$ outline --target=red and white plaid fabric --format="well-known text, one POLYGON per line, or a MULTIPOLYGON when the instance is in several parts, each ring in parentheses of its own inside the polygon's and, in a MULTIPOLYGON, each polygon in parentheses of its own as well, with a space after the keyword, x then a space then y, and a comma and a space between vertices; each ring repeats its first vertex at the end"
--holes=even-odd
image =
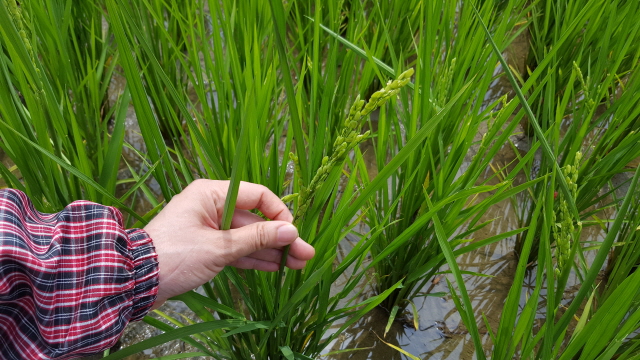
POLYGON ((155 301, 158 289, 158 270, 157 255, 148 235, 142 229, 123 230, 122 215, 117 209, 85 201, 75 201, 57 214, 43 214, 35 210, 27 196, 18 190, 0 189, 0 359, 62 359, 96 353, 113 346, 129 322, 142 319, 155 301))

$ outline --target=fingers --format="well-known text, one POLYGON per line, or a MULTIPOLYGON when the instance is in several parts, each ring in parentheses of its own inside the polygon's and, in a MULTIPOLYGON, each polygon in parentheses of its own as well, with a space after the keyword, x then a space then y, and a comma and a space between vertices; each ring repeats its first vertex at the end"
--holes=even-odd
POLYGON ((293 218, 287 206, 281 201, 279 197, 272 192, 266 187, 261 185, 245 182, 241 182, 239 188, 236 204, 236 208, 246 210, 257 209, 270 219, 291 222, 293 218))
MULTIPOLYGON (((245 182, 240 182, 236 203, 236 208, 246 210, 257 209, 270 219, 275 220, 291 222, 293 218, 290 211, 280 198, 263 185, 245 182)), ((220 216, 222 216, 222 210, 227 194, 230 181, 203 180, 201 179, 193 182, 191 186, 201 194, 213 195, 220 216)))
POLYGON ((261 271, 274 272, 279 270, 279 263, 270 262, 252 258, 247 257, 243 257, 229 264, 231 266, 242 269, 252 269, 261 271))
MULTIPOLYGON (((304 260, 310 260, 315 254, 315 249, 300 238, 297 238, 291 245, 289 256, 304 260)), ((236 210, 232 222, 232 228, 238 228, 264 221, 262 218, 245 210, 236 210)), ((277 260, 278 262, 281 256, 281 251, 274 249, 265 249, 257 251, 255 254, 261 254, 256 256, 252 256, 263 260, 276 261, 272 256, 262 255, 267 253, 270 255, 277 256, 277 260), (275 255, 277 251, 277 255, 275 255)), ((287 267, 291 264, 287 263, 287 267)))
POLYGON ((278 249, 263 249, 248 255, 247 257, 255 259, 262 260, 270 262, 279 263, 282 257, 282 251, 278 249))
MULTIPOLYGON (((307 243, 303 240, 301 238, 297 238, 290 246, 289 255, 289 259, 293 258, 301 260, 306 262, 306 261, 311 259, 315 256, 315 251, 314 247, 307 243)), ((287 262, 287 266, 289 266, 289 262, 287 262)))
POLYGON ((249 255, 260 250, 267 249, 276 249, 292 244, 298 237, 298 232, 296 228, 288 222, 280 221, 260 221, 238 228, 223 232, 224 243, 222 246, 227 253, 227 258, 230 262, 249 255))
MULTIPOLYGON (((225 242, 224 249, 228 251, 228 259, 232 262, 244 257, 249 257, 254 259, 279 263, 281 259, 282 253, 280 249, 287 245, 291 245, 288 258, 287 266, 294 268, 300 268, 305 262, 313 257, 315 253, 314 248, 298 237, 297 229, 292 225, 286 222, 280 221, 257 221, 241 227, 226 231, 225 242)), ((255 221, 251 214, 238 213, 236 219, 238 223, 255 221)))
MULTIPOLYGON (((252 269, 264 271, 275 271, 279 270, 281 258, 282 258, 282 251, 274 249, 266 249, 264 250, 271 250, 267 252, 259 251, 248 256, 239 259, 229 264, 230 265, 238 268, 247 269, 252 269)), ((287 259, 286 266, 292 269, 296 270, 304 268, 306 264, 306 260, 301 260, 290 255, 287 259)))
POLYGON ((234 229, 246 226, 258 222, 265 221, 263 218, 246 210, 235 210, 234 214, 232 219, 231 228, 234 229))
MULTIPOLYGON (((255 252, 244 258, 248 258, 255 259, 275 263, 279 266, 283 255, 283 251, 276 249, 264 249, 255 252)), ((302 259, 298 258, 290 252, 287 258, 286 266, 293 269, 302 269, 306 264, 307 259, 302 259)))
MULTIPOLYGON (((238 268, 247 269, 252 269, 264 271, 275 271, 279 270, 280 263, 282 259, 283 251, 278 249, 262 249, 241 258, 229 264, 230 265, 238 268)), ((295 249, 294 251, 290 251, 286 261, 286 267, 296 270, 304 268, 308 260, 312 259, 314 252, 313 248, 298 238, 294 243, 302 243, 290 249, 295 249), (308 251, 307 247, 308 247, 312 250, 308 251)))

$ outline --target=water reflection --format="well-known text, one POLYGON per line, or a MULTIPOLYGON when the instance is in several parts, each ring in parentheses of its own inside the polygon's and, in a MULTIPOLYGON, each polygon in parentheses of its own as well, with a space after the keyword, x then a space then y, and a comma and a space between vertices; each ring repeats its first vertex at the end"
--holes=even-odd
MULTIPOLYGON (((327 359, 354 359, 358 360, 377 359, 382 359, 399 360, 403 358, 401 354, 388 345, 383 342, 383 340, 391 345, 403 348, 408 345, 398 342, 404 336, 405 328, 397 322, 393 323, 391 328, 385 337, 384 332, 388 317, 388 313, 381 308, 376 308, 368 314, 346 331, 340 334, 334 345, 327 349, 326 353, 335 352, 348 349, 358 349, 360 350, 350 351, 328 356, 327 359)), ((337 331, 339 325, 335 327, 337 331)))

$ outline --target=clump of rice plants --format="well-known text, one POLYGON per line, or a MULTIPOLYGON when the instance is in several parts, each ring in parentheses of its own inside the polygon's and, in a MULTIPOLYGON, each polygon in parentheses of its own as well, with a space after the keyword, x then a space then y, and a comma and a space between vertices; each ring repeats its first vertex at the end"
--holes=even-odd
MULTIPOLYGON (((621 271, 616 274, 615 281, 605 284, 600 283, 598 277, 612 247, 625 223, 637 218, 632 201, 635 197, 640 171, 636 170, 627 195, 619 206, 617 216, 604 240, 598 244, 596 256, 588 268, 584 268, 577 294, 571 299, 565 299, 567 277, 573 263, 579 261, 579 243, 570 245, 568 249, 559 249, 562 244, 554 235, 559 231, 575 236, 573 226, 563 222, 557 224, 553 208, 554 196, 552 191, 542 192, 533 213, 531 227, 539 226, 541 231, 537 240, 532 231, 528 232, 513 283, 503 309, 499 327, 490 330, 494 346, 491 359, 511 359, 515 356, 525 359, 573 359, 577 356, 581 359, 635 359, 640 352, 639 344, 630 337, 640 326, 640 313, 636 304, 640 298, 637 291, 640 280, 638 272, 621 271), (535 248, 537 252, 538 266, 535 272, 535 286, 527 291, 523 289, 523 282, 528 269, 529 252, 535 248), (554 240, 556 244, 555 255, 557 259, 554 265, 554 240), (604 294, 600 294, 602 287, 606 288, 604 294)), ((619 269, 629 268, 623 264, 619 269)))
MULTIPOLYGON (((574 224, 580 222, 586 225, 596 224, 590 217, 608 206, 606 199, 613 189, 604 194, 599 193, 616 174, 626 171, 627 164, 640 155, 637 104, 637 76, 640 35, 640 28, 631 14, 638 10, 637 2, 613 1, 604 2, 584 0, 554 4, 546 1, 537 3, 531 17, 532 55, 535 59, 536 68, 531 69, 522 90, 527 95, 537 122, 528 121, 527 126, 540 128, 530 138, 531 145, 543 137, 549 142, 555 159, 546 156, 528 161, 524 174, 529 179, 549 174, 557 162, 560 167, 573 166, 577 152, 581 152, 584 156, 577 166, 575 202, 568 201, 574 224), (557 21, 561 18, 572 19, 569 21, 557 21)), ((523 226, 529 225, 535 202, 544 187, 539 183, 529 195, 525 193, 524 205, 519 208, 523 226)), ((517 238, 516 253, 521 253, 526 233, 517 238)), ((529 263, 533 262, 537 254, 535 242, 529 263)), ((528 230, 540 232, 539 228, 528 230)), ((559 187, 553 191, 562 191, 559 187)))
MULTIPOLYGON (((283 270, 277 274, 227 268, 203 288, 206 297, 193 292, 179 297, 206 323, 190 325, 171 319, 176 329, 153 318, 145 320, 166 331, 169 337, 200 333, 189 342, 205 354, 238 359, 256 358, 267 359, 316 356, 347 327, 379 303, 401 283, 379 295, 363 301, 358 298, 359 287, 369 268, 363 265, 378 228, 363 237, 345 258, 337 259, 337 245, 356 224, 354 217, 375 192, 386 185, 387 179, 412 153, 435 127, 426 127, 418 132, 368 186, 357 190, 356 182, 361 172, 360 159, 350 157, 351 150, 369 136, 360 130, 370 113, 389 99, 395 99, 401 88, 409 83, 412 71, 400 74, 367 102, 357 100, 337 124, 334 119, 326 119, 324 129, 308 127, 314 123, 301 116, 309 110, 298 102, 301 87, 294 88, 289 56, 284 49, 284 33, 281 3, 274 1, 269 4, 273 15, 273 36, 268 40, 259 43, 256 31, 245 32, 245 39, 251 39, 244 49, 245 62, 235 70, 240 78, 234 86, 226 85, 229 92, 227 111, 234 116, 229 120, 226 113, 216 118, 216 110, 225 105, 202 101, 198 107, 188 105, 180 95, 173 98, 184 115, 190 114, 188 138, 196 152, 211 162, 203 165, 179 154, 166 171, 175 171, 188 182, 194 171, 221 178, 231 177, 232 187, 242 179, 272 186, 277 193, 283 193, 285 164, 278 161, 280 143, 284 142, 284 149, 293 153, 295 169, 291 183, 293 193, 298 195, 294 202, 295 221, 303 238, 316 247, 317 255, 303 271, 283 270), (286 118, 281 117, 282 102, 274 100, 273 92, 284 91, 288 113, 286 118), (325 132, 332 143, 323 138, 315 144, 310 141, 312 131, 325 132), (230 174, 221 166, 220 157, 231 157, 233 161, 230 174), (237 141, 225 143, 224 154, 215 153, 218 139, 237 141), (338 280, 345 282, 344 288, 334 293, 331 286, 338 280), (253 57, 263 46, 266 51, 265 62, 253 57), (343 320, 339 331, 328 333, 330 325, 343 320), (279 63, 281 80, 277 81, 276 59, 279 63), (270 174, 278 174, 278 181, 269 180, 270 174), (341 184, 344 170, 350 175, 341 184), (318 166, 313 166, 314 159, 319 153, 318 166), (223 129, 223 133, 205 135, 223 129)), ((123 67, 130 80, 136 110, 150 128, 142 129, 145 136, 154 137, 154 111, 145 97, 147 86, 136 74, 145 66, 169 88, 169 96, 179 91, 150 54, 152 45, 141 34, 136 12, 126 10, 129 5, 123 2, 107 1, 109 14, 116 27, 116 36, 123 60, 123 67), (149 65, 137 62, 143 57, 131 55, 137 51, 146 52, 152 61, 149 65)), ((209 35, 199 27, 189 30, 193 23, 184 21, 184 33, 204 43, 195 42, 186 48, 196 54, 186 54, 179 60, 197 69, 200 47, 212 46, 214 54, 220 37, 209 35)), ((332 89, 326 86, 316 99, 329 100, 328 106, 339 106, 343 100, 333 100, 332 89)), ((443 110, 432 119, 436 125, 459 98, 459 94, 443 105, 443 110)), ((136 345, 111 357, 119 358, 167 337, 136 345)), ((205 96, 210 85, 205 82, 193 81, 192 85, 205 96)), ((340 83, 351 82, 353 72, 346 70, 340 74, 340 83)), ((213 64, 204 64, 205 73, 216 71, 213 64)), ((230 216, 226 214, 223 221, 225 227, 229 225, 230 216)), ((331 75, 324 73, 322 81, 331 81, 331 75)), ((331 114, 316 104, 319 113, 331 114)), ((234 200, 230 198, 228 208, 232 210, 234 200)), ((232 8, 236 4, 231 1, 225 4, 232 8)), ((227 9, 222 7, 217 10, 226 14, 227 9)), ((222 80, 216 89, 226 86, 222 80)), ((342 68, 349 64, 343 59, 342 68)))
MULTIPOLYGON (((578 291, 573 299, 564 299, 565 283, 559 277, 557 265, 553 260, 552 233, 553 211, 550 205, 553 201, 553 192, 547 192, 541 195, 532 215, 532 227, 542 222, 540 237, 537 241, 533 232, 528 232, 509 293, 504 305, 499 324, 496 328, 492 328, 486 323, 493 346, 490 355, 491 359, 599 359, 636 359, 640 353, 640 345, 635 334, 640 326, 640 312, 637 305, 640 298, 637 288, 640 284, 640 272, 619 272, 616 282, 607 285, 606 296, 600 294, 598 275, 624 223, 628 221, 637 222, 636 206, 631 203, 636 196, 640 170, 636 170, 628 192, 618 209, 618 215, 605 239, 599 245, 595 259, 581 281, 578 291), (524 289, 524 279, 530 271, 527 258, 536 240, 539 266, 535 269, 535 285, 524 289)), ((455 304, 461 312, 469 310, 457 299, 455 304)), ((478 330, 470 327, 471 336, 481 337, 478 330)), ((572 251, 567 260, 572 262, 577 256, 577 252, 572 251)))
MULTIPOLYGON (((378 167, 382 168, 388 159, 393 157, 420 128, 427 125, 431 114, 437 113, 452 94, 463 91, 463 99, 436 128, 437 135, 428 139, 391 179, 390 189, 382 189, 371 202, 367 217, 371 227, 385 226, 380 238, 372 248, 377 274, 376 288, 382 293, 403 278, 403 286, 386 299, 383 306, 391 312, 391 320, 405 308, 416 309, 413 301, 426 283, 439 271, 445 260, 436 232, 434 216, 438 216, 444 226, 443 235, 453 248, 460 246, 477 230, 487 225, 478 221, 489 206, 502 200, 505 192, 515 191, 509 187, 515 173, 510 174, 501 184, 491 186, 479 180, 494 156, 518 124, 511 119, 518 102, 508 102, 503 98, 485 106, 484 99, 494 79, 496 58, 473 12, 474 1, 425 4, 420 11, 421 26, 419 30, 417 81, 411 98, 404 97, 398 109, 388 108, 381 112, 374 147, 378 167), (467 168, 463 168, 465 157, 475 147, 477 151, 467 168), (401 243, 393 253, 386 253, 385 248, 401 243), (467 81, 474 82, 472 87, 464 88, 467 81)), ((517 32, 515 24, 522 19, 523 2, 509 0, 501 12, 494 1, 477 2, 484 19, 490 23, 498 38, 504 39, 500 46, 505 49, 517 32)), ((458 255, 473 248, 465 247, 457 251, 458 255)), ((514 234, 510 233, 490 240, 495 241, 514 234)))
MULTIPOLYGON (((317 56, 317 49, 331 49, 332 38, 322 35, 321 25, 344 38, 359 44, 366 44, 368 55, 395 68, 403 66, 399 54, 406 59, 414 59, 416 54, 415 40, 421 19, 419 10, 422 6, 418 0, 396 1, 357 1, 349 0, 324 2, 319 0, 313 1, 290 1, 285 6, 285 13, 288 13, 287 22, 290 28, 296 30, 289 32, 290 43, 294 48, 294 61, 303 62, 307 56, 316 64, 323 58, 317 56)), ((370 94, 383 84, 379 81, 377 71, 373 63, 365 62, 358 75, 361 81, 349 85, 363 94, 370 94)), ((414 66, 411 62, 408 66, 414 66)))
MULTIPOLYGON (((572 217, 575 212, 565 208, 576 208, 577 175, 575 165, 580 163, 582 156, 578 151, 574 165, 568 164, 560 172, 557 166, 553 168, 546 181, 538 183, 544 188, 538 195, 531 216, 530 229, 540 229, 540 232, 528 231, 524 241, 514 281, 504 306, 498 329, 488 327, 494 344, 492 359, 511 359, 515 356, 526 359, 572 359, 578 357, 582 359, 636 359, 639 349, 636 341, 625 341, 640 325, 640 313, 637 308, 638 294, 637 288, 640 277, 639 273, 621 275, 622 281, 609 288, 612 296, 597 302, 597 278, 620 230, 628 215, 633 219, 634 213, 628 213, 640 178, 640 170, 636 169, 628 191, 606 238, 599 244, 595 258, 588 266, 584 261, 580 261, 580 266, 573 266, 574 261, 581 256, 582 246, 577 240, 568 246, 561 244, 576 235, 572 217), (538 266, 536 270, 534 289, 523 294, 523 282, 528 266, 529 252, 537 250, 538 266), (581 280, 577 294, 568 302, 564 300, 568 274, 575 267, 581 280), (565 221, 558 221, 553 203, 556 202, 555 181, 564 182, 564 196, 560 210, 565 221), (536 320, 541 299, 545 304, 542 322, 536 320), (562 240, 556 236, 556 262, 553 261, 553 235, 562 234, 562 240), (583 304, 582 314, 577 315, 583 304), (574 317, 578 324, 571 324, 574 317)), ((525 103, 525 97, 510 70, 505 69, 518 96, 525 103)), ((525 105, 525 110, 531 120, 537 123, 536 117, 531 109, 525 105)), ((547 145, 548 159, 553 160, 547 145)))
MULTIPOLYGON (((393 289, 358 304, 352 292, 367 273, 367 268, 351 273, 348 269, 355 264, 357 269, 362 265, 373 237, 364 236, 348 256, 336 264, 337 246, 339 241, 350 228, 353 215, 359 210, 359 206, 380 187, 385 185, 385 174, 369 188, 360 193, 354 192, 357 169, 349 179, 340 199, 336 199, 340 178, 348 153, 367 137, 359 131, 368 114, 389 99, 394 97, 408 81, 412 71, 402 74, 380 91, 374 94, 368 103, 356 99, 343 124, 343 129, 330 154, 322 160, 322 164, 307 186, 301 178, 299 166, 295 180, 299 180, 295 220, 301 233, 317 250, 320 255, 310 262, 305 270, 296 272, 285 270, 275 274, 247 270, 242 272, 228 267, 204 288, 208 298, 193 292, 178 297, 205 321, 211 321, 211 329, 197 336, 199 348, 205 347, 202 354, 215 354, 234 359, 258 358, 263 359, 285 359, 291 355, 308 358, 318 355, 341 331, 325 336, 331 324, 344 318, 343 330, 384 299, 393 289), (331 284, 342 277, 348 278, 345 288, 337 294, 329 293, 331 284), (325 215, 321 220, 317 211, 328 206, 334 208, 330 222, 325 215), (219 321, 206 308, 216 309, 219 321), (239 304, 234 294, 238 294, 243 301, 239 304), (241 321, 234 330, 232 321, 241 321), (347 305, 340 304, 346 297, 347 305)), ((110 359, 120 358, 147 346, 151 341, 111 355, 110 359)), ((389 165, 389 172, 394 171, 411 152, 406 151, 389 165)), ((408 148, 417 146, 426 135, 426 130, 408 148)), ((173 323, 183 328, 173 331, 180 335, 180 330, 189 328, 172 318, 173 323)), ((167 326, 149 318, 150 323, 168 330, 167 326)), ((238 181, 239 177, 232 175, 232 181, 238 181)))
POLYGON ((0 147, 16 167, 11 169, 0 164, 0 172, 7 185, 26 192, 40 211, 56 212, 74 200, 85 199, 119 207, 134 214, 114 196, 123 143, 125 117, 129 99, 127 91, 113 109, 108 106, 107 92, 117 61, 117 55, 110 43, 110 30, 102 27, 103 12, 100 2, 83 2, 76 4, 71 1, 43 2, 18 2, 14 0, 1 0, 0 5, 0 54, 0 147), (112 119, 114 127, 109 132, 109 123, 112 119))

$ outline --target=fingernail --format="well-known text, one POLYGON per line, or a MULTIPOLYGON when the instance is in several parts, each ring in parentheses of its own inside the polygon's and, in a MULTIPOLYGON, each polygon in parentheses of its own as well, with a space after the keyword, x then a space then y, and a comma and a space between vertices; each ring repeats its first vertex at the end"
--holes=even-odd
POLYGON ((290 224, 288 225, 284 225, 279 228, 278 229, 277 235, 278 239, 278 242, 284 245, 287 245, 293 242, 298 236, 298 231, 296 227, 290 224))

